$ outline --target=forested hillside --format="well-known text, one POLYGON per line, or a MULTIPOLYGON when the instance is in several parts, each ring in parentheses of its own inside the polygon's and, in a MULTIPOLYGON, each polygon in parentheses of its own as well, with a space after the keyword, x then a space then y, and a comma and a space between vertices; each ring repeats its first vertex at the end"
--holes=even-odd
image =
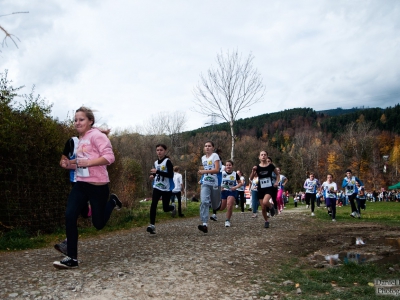
MULTIPOLYGON (((397 121, 400 116, 400 105, 384 109, 380 108, 370 108, 362 109, 358 108, 348 109, 342 109, 340 108, 316 112, 311 108, 297 108, 289 109, 279 112, 242 119, 238 119, 236 123, 236 131, 245 134, 249 131, 255 132, 257 137, 261 137, 262 128, 268 123, 278 122, 282 128, 296 127, 306 125, 321 127, 324 132, 336 134, 341 132, 339 130, 348 124, 357 120, 363 115, 364 121, 371 122, 377 129, 391 131, 400 134, 400 123, 397 121)), ((202 133, 212 131, 225 131, 229 132, 229 127, 227 123, 223 123, 200 128, 186 133, 192 136, 198 133, 202 133)))
MULTIPOLYGON (((236 121, 235 168, 241 170, 248 176, 253 165, 258 164, 258 154, 261 149, 267 150, 273 159, 275 164, 282 168, 282 173, 289 177, 288 189, 293 192, 301 190, 307 172, 313 171, 323 180, 328 172, 333 174, 337 182, 341 183, 345 170, 350 167, 355 174, 364 180, 368 190, 379 189, 398 182, 398 168, 400 139, 399 138, 400 128, 396 121, 400 116, 400 106, 381 108, 356 109, 348 111, 342 109, 343 114, 328 115, 328 113, 317 112, 310 108, 295 108, 236 121)), ((143 167, 149 168, 151 163, 150 159, 153 146, 150 141, 155 145, 156 141, 162 141, 170 147, 169 152, 174 164, 180 165, 182 169, 187 171, 188 189, 194 193, 198 187, 197 171, 200 165, 200 159, 203 154, 204 141, 211 140, 223 151, 222 160, 229 159, 231 143, 229 133, 229 126, 225 123, 201 128, 173 136, 144 136, 136 134, 114 135, 114 140, 119 149, 122 145, 122 139, 129 142, 131 146, 126 154, 140 161, 143 167), (146 152, 147 160, 143 162, 143 150, 134 151, 137 145, 145 145, 150 152, 146 152)))

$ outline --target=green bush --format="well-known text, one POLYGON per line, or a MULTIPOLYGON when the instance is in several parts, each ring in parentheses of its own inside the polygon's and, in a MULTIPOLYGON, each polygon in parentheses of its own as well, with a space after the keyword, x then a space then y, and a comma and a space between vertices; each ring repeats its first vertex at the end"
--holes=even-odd
POLYGON ((73 129, 51 118, 51 106, 46 104, 40 96, 34 97, 33 92, 28 95, 23 95, 24 103, 17 106, 13 103, 17 89, 12 88, 7 78, 7 72, 1 77, 0 104, 0 196, 2 203, 0 210, 0 230, 5 231, 20 228, 32 233, 38 231, 49 232, 64 224, 65 205, 70 186, 67 175, 65 170, 58 166, 63 147, 67 139, 73 135, 73 129))

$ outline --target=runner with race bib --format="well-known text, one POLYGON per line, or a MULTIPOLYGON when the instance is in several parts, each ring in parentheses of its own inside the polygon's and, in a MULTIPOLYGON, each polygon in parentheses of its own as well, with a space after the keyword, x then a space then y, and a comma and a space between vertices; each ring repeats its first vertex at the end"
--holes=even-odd
POLYGON ((261 151, 259 156, 260 164, 253 167, 251 172, 250 179, 251 180, 257 175, 259 179, 258 184, 258 197, 261 203, 262 209, 262 214, 264 218, 265 222, 264 227, 269 229, 269 223, 267 213, 267 209, 269 209, 271 216, 275 216, 275 210, 273 201, 272 196, 276 194, 276 190, 280 180, 280 176, 275 166, 271 163, 271 159, 268 157, 268 153, 265 151, 261 151), (271 182, 276 173, 277 175, 275 183, 271 182))

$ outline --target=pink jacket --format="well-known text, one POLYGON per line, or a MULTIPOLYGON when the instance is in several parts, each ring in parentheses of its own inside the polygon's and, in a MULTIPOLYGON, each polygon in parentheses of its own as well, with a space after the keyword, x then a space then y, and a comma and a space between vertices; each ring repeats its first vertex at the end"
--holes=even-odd
MULTIPOLYGON (((105 158, 111 165, 115 160, 114 154, 113 152, 111 143, 107 136, 98 129, 97 128, 93 128, 86 132, 86 133, 79 141, 77 152, 77 158, 79 159, 86 158, 90 160, 101 157, 105 158)), ((90 182, 96 182, 103 183, 109 182, 109 178, 106 165, 102 165, 100 166, 96 166, 88 167, 89 171, 87 175, 87 170, 81 173, 86 173, 84 176, 80 175, 79 169, 77 172, 77 181, 90 182)))

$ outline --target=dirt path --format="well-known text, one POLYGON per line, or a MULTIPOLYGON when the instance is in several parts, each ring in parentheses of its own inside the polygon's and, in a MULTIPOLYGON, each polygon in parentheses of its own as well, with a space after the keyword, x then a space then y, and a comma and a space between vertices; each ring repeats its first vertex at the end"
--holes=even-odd
MULTIPOLYGON (((80 241, 79 250, 81 263, 79 269, 67 270, 57 270, 52 266, 52 262, 63 258, 52 248, 0 254, 0 299, 179 299, 261 299, 257 295, 263 284, 268 278, 268 272, 274 272, 274 266, 293 257, 300 257, 311 264, 324 264, 318 255, 343 251, 356 247, 352 242, 352 238, 356 236, 372 240, 385 235, 400 238, 400 230, 389 230, 382 226, 370 224, 358 223, 351 225, 339 222, 322 222, 310 217, 309 213, 303 207, 285 212, 271 219, 271 228, 264 229, 261 215, 255 219, 251 219, 251 212, 233 214, 232 227, 224 228, 223 214, 219 214, 221 221, 211 223, 208 235, 197 230, 198 218, 175 219, 163 224, 156 224, 157 235, 149 235, 143 227, 80 241), (332 235, 326 235, 328 226, 332 235)), ((391 251, 390 246, 363 245, 363 251, 387 252, 391 251)), ((279 286, 276 294, 271 296, 280 299, 279 286)))

